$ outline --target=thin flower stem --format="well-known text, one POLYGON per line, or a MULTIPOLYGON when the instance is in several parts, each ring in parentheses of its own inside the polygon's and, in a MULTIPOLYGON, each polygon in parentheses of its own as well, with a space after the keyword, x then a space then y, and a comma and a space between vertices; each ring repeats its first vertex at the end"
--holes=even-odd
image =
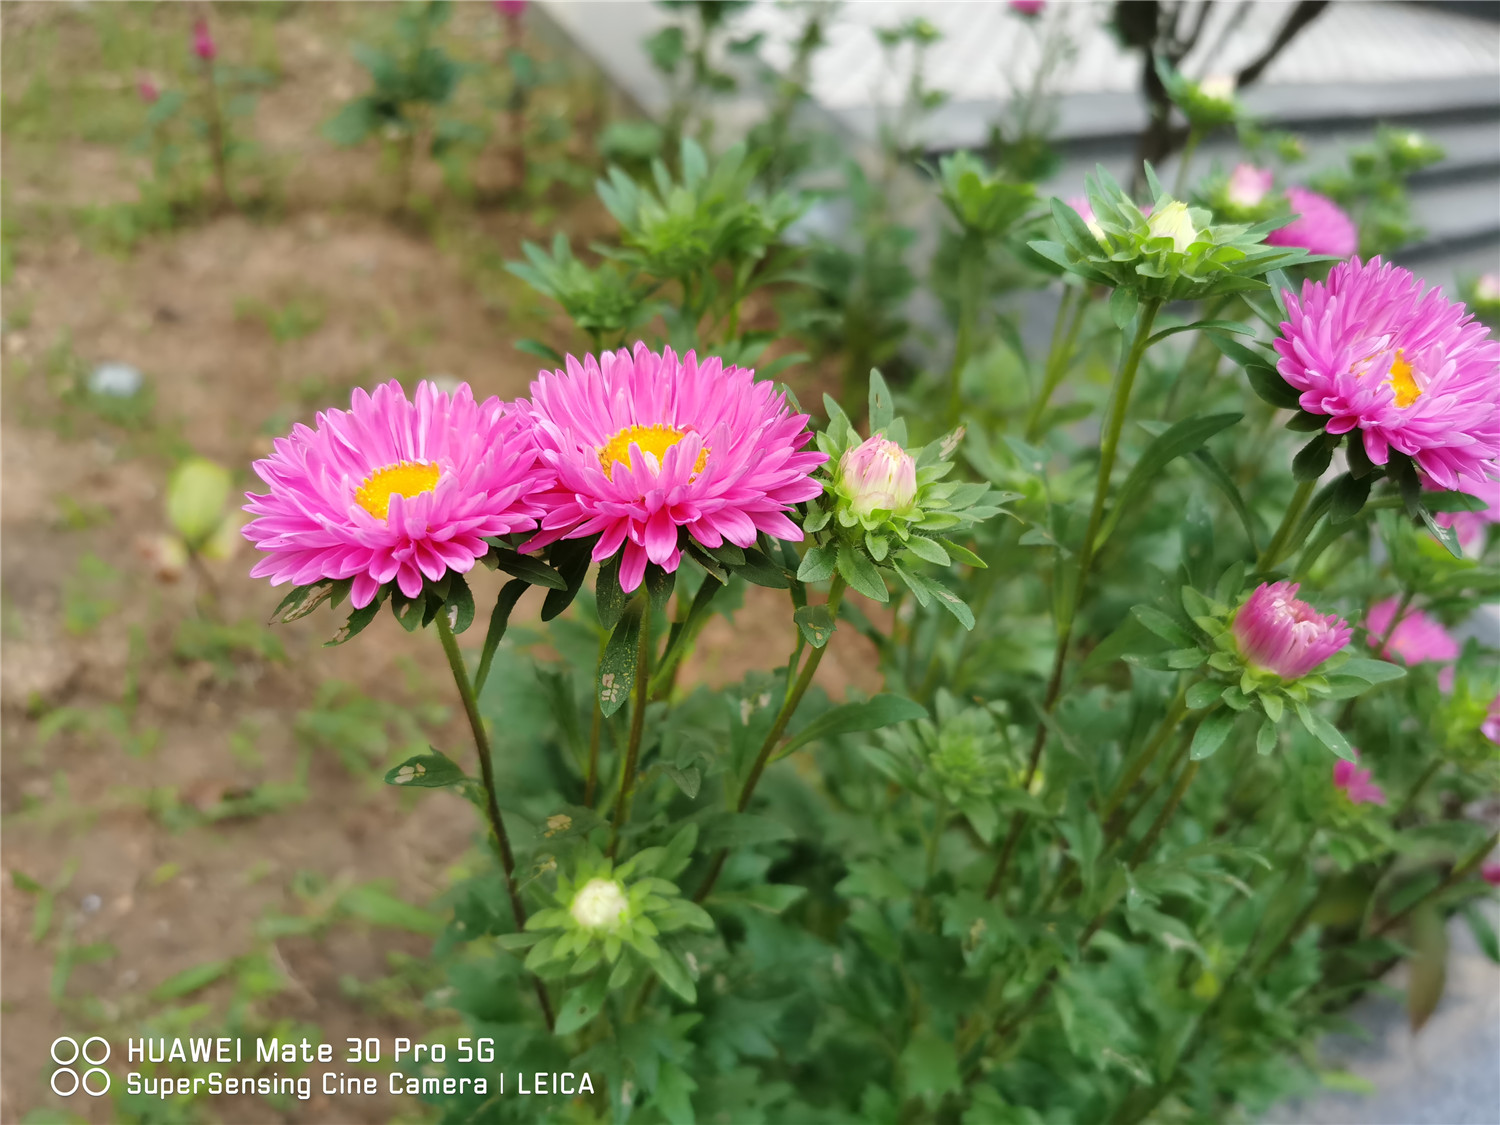
POLYGON ((1183 682, 1152 739, 1113 788, 1100 811, 1101 820, 1109 820, 1120 804, 1153 761, 1186 713, 1186 696, 1187 684, 1183 682))
MULTIPOLYGON (((435 618, 438 633, 466 714, 479 758, 487 819, 494 836, 512 909, 516 933, 522 931, 526 922, 526 914, 515 877, 515 860, 498 805, 489 738, 478 710, 475 694, 445 610, 440 610, 435 618)), ((533 975, 533 984, 550 1034, 554 1026, 554 1016, 545 984, 533 975)))
POLYGON ((1492 834, 1470 856, 1452 868, 1442 881, 1418 898, 1387 918, 1371 932, 1371 937, 1377 937, 1383 935, 1409 916, 1416 910, 1432 900, 1437 895, 1472 872, 1500 843, 1500 831, 1492 834))
MULTIPOLYGON (((736 812, 745 811, 767 763, 812 681, 817 668, 831 641, 832 637, 820 648, 814 648, 808 656, 785 699, 762 745, 741 789, 736 805, 736 812)), ((707 897, 722 871, 728 852, 726 848, 720 850, 715 857, 707 877, 694 896, 694 902, 701 902, 707 897)), ((835 620, 847 584, 841 574, 835 573, 830 584, 827 605, 830 618, 835 620)), ((789 678, 795 665, 796 651, 788 665, 789 678)), ((800 630, 797 650, 803 648, 800 630)))
POLYGON ((1289 542, 1293 531, 1313 494, 1317 480, 1308 480, 1300 482, 1271 541, 1257 560, 1256 571, 1262 574, 1267 573, 1297 545, 1289 542))
POLYGON ((962 409, 962 377, 971 355, 977 319, 977 280, 975 276, 976 250, 967 240, 961 250, 958 269, 959 291, 958 320, 954 354, 947 378, 950 398, 948 412, 950 421, 956 421, 962 409))
POLYGON ((1164 807, 1131 857, 1131 868, 1137 867, 1154 848, 1165 826, 1171 818, 1180 804, 1186 791, 1200 769, 1201 761, 1190 761, 1180 775, 1164 807))
MULTIPOLYGON (((1061 692, 1062 680, 1071 641, 1075 613, 1085 591, 1093 560, 1095 545, 1102 522, 1115 460, 1134 382, 1149 341, 1153 324, 1162 302, 1158 298, 1141 302, 1136 333, 1123 359, 1113 387, 1100 446, 1100 461, 1089 522, 1079 550, 1072 597, 1065 603, 1057 625, 1058 637, 1051 674, 1042 704, 1043 718, 1039 719, 1022 787, 1028 791, 1039 766, 1048 731, 1045 716, 1049 716, 1061 692)), ((1022 810, 1014 814, 999 860, 986 891, 986 898, 992 898, 998 893, 1027 818, 1022 810)))
MULTIPOLYGON (((599 755, 603 718, 597 691, 593 693, 589 742, 587 771, 583 804, 592 809, 597 788, 599 755)), ((608 640, 608 633, 600 638, 597 662, 602 660, 608 640)))
POLYGON ((1181 157, 1173 189, 1173 196, 1181 200, 1188 185, 1191 161, 1202 138, 1202 131, 1196 127, 1192 127, 1189 132, 1181 157))
POLYGON ((1028 442, 1035 442, 1040 435, 1040 422, 1047 405, 1066 368, 1066 360, 1087 306, 1087 295, 1077 287, 1065 285, 1058 307, 1043 376, 1043 382, 1036 395, 1027 416, 1025 437, 1028 442), (1065 337, 1064 330, 1074 297, 1080 294, 1084 297, 1065 337))
POLYGON ((617 854, 620 832, 628 819, 644 726, 645 713, 650 700, 649 689, 651 648, 650 629, 650 610, 648 606, 642 617, 639 641, 635 685, 636 697, 632 713, 630 730, 625 757, 622 766, 619 794, 616 802, 607 854, 611 859, 617 854))
POLYGON ((226 150, 223 121, 219 101, 213 61, 205 59, 202 65, 205 89, 205 115, 214 172, 217 201, 221 207, 228 208, 230 204, 226 150))

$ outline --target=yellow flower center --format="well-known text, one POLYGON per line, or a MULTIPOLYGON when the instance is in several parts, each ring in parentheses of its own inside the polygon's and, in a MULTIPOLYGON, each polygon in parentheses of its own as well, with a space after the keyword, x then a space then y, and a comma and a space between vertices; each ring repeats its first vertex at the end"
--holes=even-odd
POLYGON ((1406 408, 1413 404, 1423 392, 1416 381, 1411 364, 1404 359, 1404 353, 1398 350, 1391 366, 1388 381, 1395 394, 1395 403, 1398 408, 1406 408))
MULTIPOLYGON (((638 446, 654 470, 659 470, 665 452, 680 441, 687 431, 661 424, 645 426, 631 426, 620 430, 601 447, 598 454, 601 466, 607 478, 612 479, 612 469, 615 464, 622 463, 630 467, 630 448, 633 443, 638 446)), ((705 447, 700 452, 694 466, 694 473, 700 473, 705 468, 709 450, 705 447)))
POLYGON ((376 519, 387 520, 390 498, 395 493, 408 498, 433 489, 438 481, 441 472, 435 463, 401 461, 377 470, 364 480, 355 492, 355 501, 376 519))

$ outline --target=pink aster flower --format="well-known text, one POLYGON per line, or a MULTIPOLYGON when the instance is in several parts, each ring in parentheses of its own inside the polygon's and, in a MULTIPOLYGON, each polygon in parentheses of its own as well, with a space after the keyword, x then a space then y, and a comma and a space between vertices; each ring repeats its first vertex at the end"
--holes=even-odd
POLYGON ((142 76, 137 83, 138 96, 147 104, 155 103, 160 98, 160 89, 150 77, 142 76))
POLYGON ((352 578, 351 602, 357 608, 368 605, 382 585, 393 580, 408 598, 421 594, 425 579, 439 580, 448 570, 465 574, 489 549, 483 538, 534 529, 543 511, 534 494, 550 485, 551 475, 538 461, 534 440, 522 414, 492 398, 477 404, 467 383, 450 395, 423 381, 411 402, 394 379, 369 393, 357 388, 349 409, 320 412, 314 429, 297 424, 289 437, 276 439, 272 456, 253 464, 270 494, 248 494, 245 509, 256 517, 243 528, 244 536, 267 554, 251 570, 252 577, 269 577, 272 585, 352 578))
POLYGON ((1497 695, 1490 705, 1480 728, 1482 734, 1491 742, 1500 745, 1500 695, 1497 695))
POLYGON ((839 463, 839 475, 850 497, 852 510, 858 516, 867 517, 879 509, 902 515, 912 507, 918 492, 914 459, 898 444, 878 433, 844 453, 839 463))
POLYGON ((210 62, 216 57, 217 49, 206 20, 200 19, 194 23, 192 47, 198 58, 206 62, 210 62))
POLYGON ((1045 0, 1009 0, 1009 5, 1012 10, 1024 16, 1031 17, 1037 16, 1046 8, 1045 0))
POLYGON ((493 0, 493 5, 497 13, 507 20, 515 21, 520 19, 524 14, 528 5, 528 0, 493 0))
POLYGON ((1241 162, 1232 171, 1227 184, 1226 195, 1229 202, 1243 208, 1252 208, 1258 206, 1271 190, 1274 174, 1270 169, 1262 169, 1248 163, 1241 162))
POLYGON ((1352 256, 1358 248, 1358 231, 1349 216, 1331 200, 1320 194, 1299 186, 1291 186, 1286 192, 1291 211, 1297 218, 1267 235, 1266 244, 1277 246, 1302 247, 1315 254, 1326 254, 1344 258, 1352 256))
POLYGON ((1480 873, 1483 880, 1493 886, 1500 886, 1500 862, 1491 861, 1482 864, 1480 873))
POLYGON ((1463 304, 1446 301, 1440 289, 1427 290, 1409 271, 1374 259, 1367 263, 1356 260, 1334 266, 1326 282, 1305 281, 1300 298, 1286 292, 1288 316, 1275 343, 1281 377, 1298 390, 1303 410, 1328 416, 1327 431, 1336 435, 1360 428, 1366 452, 1375 464, 1386 465, 1391 449, 1409 456, 1442 488, 1460 487, 1460 479, 1477 480, 1500 474, 1500 342, 1488 340, 1486 327, 1469 316, 1463 304))
POLYGON ((1347 644, 1352 630, 1336 615, 1321 615, 1309 604, 1297 599, 1298 584, 1281 581, 1261 584, 1236 611, 1231 628, 1241 654, 1249 664, 1274 673, 1285 680, 1295 680, 1311 672, 1347 644))
MULTIPOLYGON (((1333 783, 1338 788, 1344 790, 1350 801, 1354 804, 1370 803, 1382 805, 1386 804, 1386 796, 1381 787, 1372 781, 1372 770, 1359 768, 1355 762, 1341 759, 1333 766, 1333 783)), ((1356 750, 1356 757, 1360 753, 1356 750)))
POLYGON ((657 355, 638 342, 633 353, 623 349, 579 362, 569 355, 565 371, 542 372, 532 386, 530 412, 542 458, 557 473, 557 488, 543 498, 548 510, 528 549, 560 539, 599 535, 591 556, 601 563, 622 551, 620 585, 627 593, 640 586, 648 560, 672 572, 679 566, 681 530, 706 547, 753 545, 759 531, 786 540, 802 540, 802 530, 784 515, 794 504, 819 495, 822 485, 809 476, 827 458, 822 452, 802 449, 811 439, 806 415, 794 414, 769 382, 754 382, 753 372, 689 352, 680 359, 670 348, 657 355))
POLYGON ((1399 604, 1398 598, 1390 598, 1376 604, 1370 611, 1365 622, 1371 646, 1382 659, 1397 660, 1408 665, 1425 662, 1443 662, 1455 660, 1459 654, 1459 645, 1442 625, 1423 611, 1408 608, 1392 628, 1392 622, 1399 604))

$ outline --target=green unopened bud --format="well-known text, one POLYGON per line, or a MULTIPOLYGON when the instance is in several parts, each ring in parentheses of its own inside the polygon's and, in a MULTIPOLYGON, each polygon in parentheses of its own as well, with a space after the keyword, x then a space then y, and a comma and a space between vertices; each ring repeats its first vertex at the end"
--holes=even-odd
POLYGON ((1233 105, 1236 88, 1235 78, 1229 75, 1214 75, 1205 78, 1198 86, 1198 92, 1204 99, 1226 105, 1233 105))
POLYGON ((1161 238, 1170 238, 1173 243, 1173 249, 1179 253, 1184 252, 1198 239, 1198 232, 1193 223, 1186 204, 1179 201, 1172 201, 1154 211, 1149 220, 1148 226, 1151 236, 1161 238))
POLYGON ((191 458, 177 467, 169 482, 166 501, 167 515, 172 526, 182 537, 190 549, 197 550, 218 530, 223 520, 224 506, 228 498, 231 482, 229 473, 220 465, 202 458, 191 458))
POLYGON ((628 908, 628 901, 619 883, 611 879, 594 878, 577 891, 569 908, 572 918, 582 927, 589 930, 612 929, 617 927, 628 908))

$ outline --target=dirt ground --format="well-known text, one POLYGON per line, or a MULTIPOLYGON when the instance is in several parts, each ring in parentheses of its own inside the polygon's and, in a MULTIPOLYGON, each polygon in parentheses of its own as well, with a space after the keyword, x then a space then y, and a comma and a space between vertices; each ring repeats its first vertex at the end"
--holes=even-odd
MULTIPOLYGON (((42 1109, 111 1121, 110 1099, 59 1099, 47 1089, 49 1043, 61 1034, 174 1034, 158 1013, 198 1002, 229 1019, 261 958, 275 983, 251 1001, 260 1017, 316 1026, 323 1037, 412 1035, 453 1019, 420 1007, 421 926, 377 925, 328 907, 343 889, 383 882, 400 900, 421 906, 439 894, 475 837, 469 808, 445 793, 400 794, 377 781, 408 740, 464 749, 467 737, 433 637, 405 634, 386 617, 348 646, 324 650, 331 614, 261 631, 279 595, 248 576, 250 548, 169 583, 158 579, 148 540, 166 530, 162 489, 173 462, 190 451, 220 461, 251 487, 250 461, 267 450, 270 437, 377 379, 440 376, 471 381, 477 395, 523 393, 537 363, 511 346, 519 335, 577 347, 561 314, 498 269, 526 237, 544 239, 559 225, 580 242, 609 223, 586 193, 476 211, 448 199, 426 227, 395 221, 379 206, 385 175, 373 153, 333 151, 316 128, 362 82, 346 47, 369 10, 362 5, 304 5, 272 22, 215 6, 216 29, 227 54, 249 41, 278 58, 279 71, 252 118, 263 165, 278 173, 275 204, 254 215, 205 216, 143 238, 128 254, 99 245, 83 215, 88 208, 130 202, 146 165, 123 141, 96 138, 69 113, 19 117, 43 77, 86 110, 105 92, 130 102, 136 67, 108 66, 88 7, 4 4, 5 234, 0 570, 0 700, 3 983, 0 1120, 15 1123, 42 1109), (107 360, 144 371, 153 403, 148 415, 117 425, 78 398, 79 379, 107 360), (341 748, 306 735, 307 715, 329 713, 328 682, 342 682, 376 732, 362 775, 341 760, 341 748), (210 596, 224 622, 246 622, 246 643, 225 653, 185 651, 182 632, 210 596), (157 990, 177 973, 226 960, 236 968, 174 1005, 157 990), (282 643, 285 659, 254 652, 268 634, 282 643), (279 799, 307 763, 301 799, 279 799), (266 928, 282 916, 320 920, 304 927, 266 928), (272 322, 278 310, 301 320, 298 332, 272 322)), ((687 678, 729 679, 785 659, 784 595, 752 588, 734 624, 716 619, 687 678)), ((220 1120, 381 1121, 419 1108, 382 1099, 333 1102, 319 1096, 274 1109, 258 1101, 214 1105, 220 1120)), ((122 41, 182 47, 187 12, 126 3, 141 26, 122 41)), ((873 686, 855 637, 840 636, 823 667, 825 687, 873 686)), ((460 19, 493 18, 487 5, 468 5, 460 19)), ((441 192, 429 168, 418 190, 441 192)))

